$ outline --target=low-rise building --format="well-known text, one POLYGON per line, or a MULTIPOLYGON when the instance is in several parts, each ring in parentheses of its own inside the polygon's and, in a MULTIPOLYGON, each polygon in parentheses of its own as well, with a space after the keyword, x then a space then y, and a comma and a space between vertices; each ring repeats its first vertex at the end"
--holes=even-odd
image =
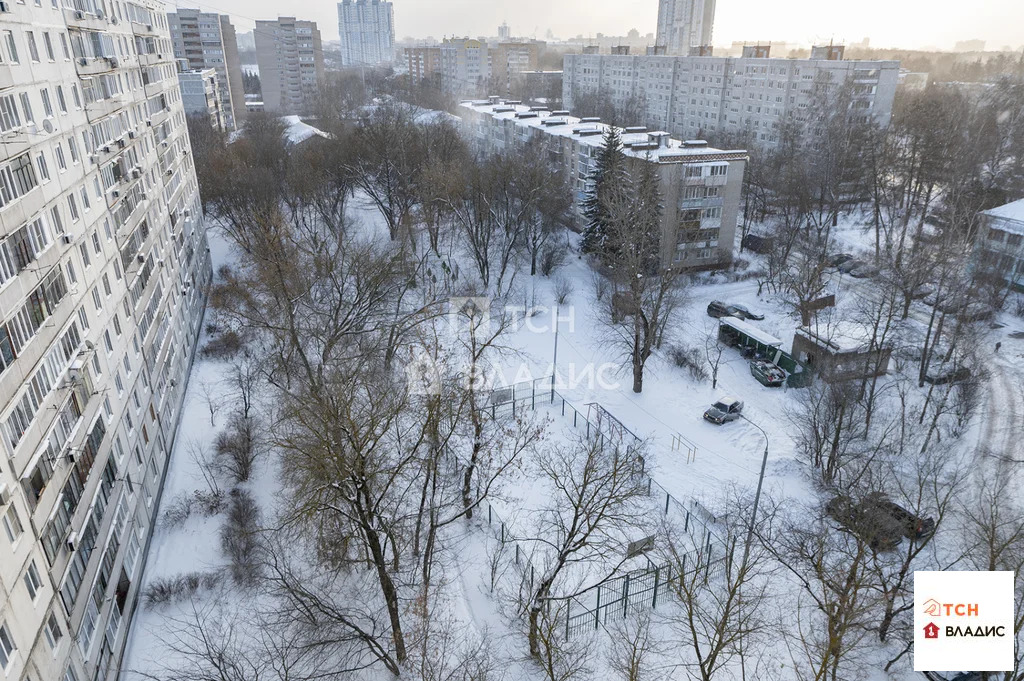
POLYGON ((867 378, 886 375, 892 350, 888 345, 879 343, 870 329, 854 322, 843 322, 826 325, 820 328, 801 327, 795 333, 791 354, 796 361, 806 366, 827 382, 867 378))
MULTIPOLYGON (((620 130, 624 152, 627 157, 656 164, 661 181, 660 187, 663 203, 661 256, 663 266, 703 269, 725 266, 731 261, 735 242, 739 200, 747 152, 742 150, 722 150, 709 147, 705 141, 681 141, 669 138, 668 133, 635 127, 620 130)), ((519 146, 529 143, 542 144, 552 165, 563 170, 573 191, 575 226, 580 229, 586 224, 583 207, 608 126, 595 119, 573 117, 566 111, 550 111, 542 107, 532 107, 492 97, 483 101, 465 101, 458 107, 470 144, 479 155, 512 152, 519 146)))
POLYGON ((981 222, 975 248, 975 256, 976 266, 986 275, 995 280, 1000 280, 1011 289, 1024 292, 1024 198, 981 213, 981 222))

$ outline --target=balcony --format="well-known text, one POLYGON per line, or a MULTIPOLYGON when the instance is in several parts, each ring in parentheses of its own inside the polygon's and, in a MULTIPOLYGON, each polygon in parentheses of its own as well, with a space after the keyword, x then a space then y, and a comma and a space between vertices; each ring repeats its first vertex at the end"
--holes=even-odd
POLYGON ((101 14, 97 14, 85 11, 65 8, 64 13, 68 27, 78 28, 95 31, 106 31, 109 27, 109 22, 107 18, 101 14))

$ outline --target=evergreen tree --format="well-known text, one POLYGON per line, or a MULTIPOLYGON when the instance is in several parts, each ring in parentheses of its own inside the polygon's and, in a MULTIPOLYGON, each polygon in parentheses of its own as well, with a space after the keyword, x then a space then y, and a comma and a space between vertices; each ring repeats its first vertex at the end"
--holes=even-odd
POLYGON ((610 220, 608 209, 608 201, 614 192, 621 189, 625 176, 625 167, 620 131, 614 126, 609 126, 603 138, 603 145, 598 155, 591 179, 591 185, 583 205, 584 213, 587 223, 582 235, 581 250, 585 253, 594 253, 604 258, 608 244, 608 228, 610 220))

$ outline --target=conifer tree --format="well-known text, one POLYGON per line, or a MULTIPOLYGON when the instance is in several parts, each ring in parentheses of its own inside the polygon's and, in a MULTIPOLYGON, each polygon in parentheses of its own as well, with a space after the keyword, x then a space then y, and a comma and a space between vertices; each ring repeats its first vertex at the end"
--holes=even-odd
POLYGON ((613 192, 621 189, 625 176, 625 158, 622 152, 622 144, 619 130, 614 126, 609 126, 603 137, 603 145, 598 155, 591 178, 591 185, 583 206, 587 224, 584 230, 580 249, 585 253, 597 254, 603 258, 607 255, 609 217, 608 206, 609 199, 613 192))

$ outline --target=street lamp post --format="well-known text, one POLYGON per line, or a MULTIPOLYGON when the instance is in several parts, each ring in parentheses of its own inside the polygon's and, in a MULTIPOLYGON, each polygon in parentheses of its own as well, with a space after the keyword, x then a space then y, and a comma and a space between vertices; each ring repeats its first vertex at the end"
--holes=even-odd
POLYGON ((745 545, 742 565, 746 566, 753 538, 754 530, 765 474, 769 448, 769 439, 767 433, 759 426, 748 418, 744 416, 742 418, 760 431, 765 439, 765 447, 761 465, 759 477, 745 545))

